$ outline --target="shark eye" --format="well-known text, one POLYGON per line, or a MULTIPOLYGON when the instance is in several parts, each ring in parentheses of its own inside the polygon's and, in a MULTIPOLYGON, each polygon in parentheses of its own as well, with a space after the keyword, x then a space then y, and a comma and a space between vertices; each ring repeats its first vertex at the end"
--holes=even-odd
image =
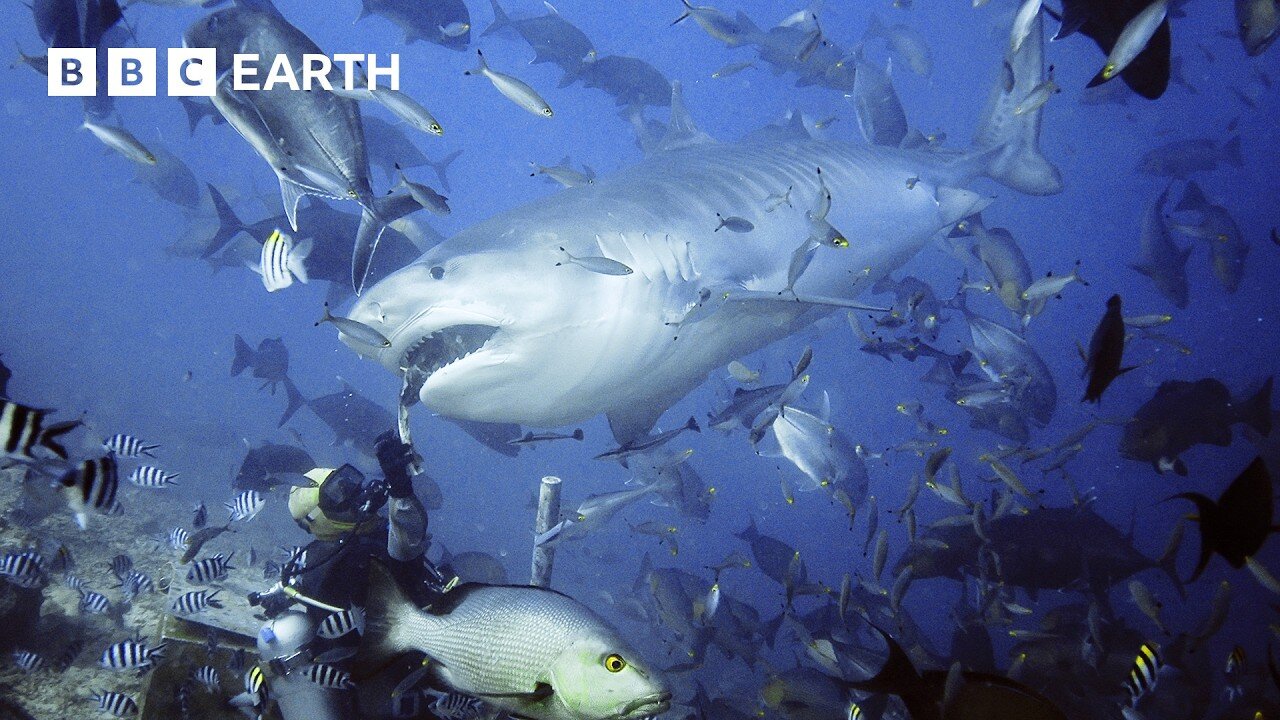
POLYGON ((430 273, 432 278, 436 280, 442 279, 444 275, 444 270, 441 266, 436 266, 431 268, 430 273))
POLYGON ((615 653, 607 656, 603 662, 605 668, 612 673, 617 673, 626 668, 627 664, 625 660, 619 655, 615 653))

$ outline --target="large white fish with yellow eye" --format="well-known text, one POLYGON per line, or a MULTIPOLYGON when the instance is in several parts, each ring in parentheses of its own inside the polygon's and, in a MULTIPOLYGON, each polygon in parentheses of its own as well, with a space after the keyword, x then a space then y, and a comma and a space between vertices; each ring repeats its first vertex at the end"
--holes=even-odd
POLYGON ((378 657, 413 651, 427 655, 433 680, 448 689, 477 698, 514 716, 536 720, 642 720, 660 715, 670 708, 671 694, 659 672, 649 666, 593 611, 567 596, 548 589, 530 586, 498 586, 469 583, 454 588, 428 610, 421 610, 404 595, 388 572, 377 563, 373 564, 367 606, 366 646, 378 657))
POLYGON ((1018 53, 1008 59, 1014 82, 997 84, 970 151, 912 150, 801 138, 718 144, 696 130, 674 94, 672 123, 662 149, 634 167, 495 216, 461 232, 364 292, 347 316, 377 330, 392 343, 381 350, 351 343, 354 350, 409 379, 401 398, 417 396, 433 413, 475 421, 559 428, 605 413, 619 443, 647 433, 662 413, 717 369, 815 322, 837 306, 851 306, 878 281, 989 201, 963 187, 983 174, 1027 194, 1060 192, 1061 177, 1037 149, 1041 109, 1014 116, 1015 106, 1044 79, 1042 21, 1038 16, 1018 53), (819 170, 833 201, 826 220, 846 237, 850 247, 821 246, 790 294, 783 295, 792 255, 811 230, 807 216, 819 195, 819 170), (603 258, 633 271, 628 274, 597 273, 563 261, 565 252, 577 258, 603 258), (752 233, 715 233, 716 213, 741 217, 755 225, 752 233), (709 296, 724 300, 695 320, 685 320, 709 296), (762 199, 789 193, 794 202, 767 211, 762 199))

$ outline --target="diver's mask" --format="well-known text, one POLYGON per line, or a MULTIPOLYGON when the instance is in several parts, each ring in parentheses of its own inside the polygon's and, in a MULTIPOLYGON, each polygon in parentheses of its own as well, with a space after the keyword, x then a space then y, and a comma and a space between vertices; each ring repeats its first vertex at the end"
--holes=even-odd
POLYGON ((292 516, 300 526, 320 540, 333 541, 349 533, 362 533, 377 525, 376 512, 386 503, 386 491, 384 483, 366 480, 361 472, 348 463, 336 469, 317 468, 305 474, 317 486, 306 488, 293 488, 290 493, 289 505, 292 516))

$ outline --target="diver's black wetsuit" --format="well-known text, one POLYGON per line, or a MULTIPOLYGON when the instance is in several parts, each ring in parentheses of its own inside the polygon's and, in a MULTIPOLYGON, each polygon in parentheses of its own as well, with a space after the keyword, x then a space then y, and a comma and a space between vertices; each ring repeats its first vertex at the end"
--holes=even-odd
MULTIPOLYGON (((288 563, 283 572, 296 578, 295 589, 303 596, 340 609, 364 606, 370 562, 376 560, 388 568, 403 590, 419 605, 428 605, 439 597, 445 580, 425 557, 429 543, 427 511, 413 492, 408 470, 412 448, 388 437, 378 443, 378 459, 386 477, 387 515, 371 525, 368 521, 358 524, 351 533, 337 540, 315 540, 305 547, 305 561, 288 563)), ((349 659, 329 663, 352 674, 360 694, 358 705, 356 693, 339 693, 317 687, 315 692, 335 695, 327 701, 341 705, 340 716, 346 718, 383 716, 387 709, 385 701, 390 688, 385 678, 366 687, 367 675, 385 670, 393 683, 414 667, 380 668, 356 667, 349 659)), ((336 638, 314 637, 307 648, 312 658, 342 648, 357 648, 361 636, 353 631, 336 638)), ((331 612, 308 605, 304 609, 317 628, 331 612)), ((398 717, 433 718, 425 707, 417 714, 398 717)))

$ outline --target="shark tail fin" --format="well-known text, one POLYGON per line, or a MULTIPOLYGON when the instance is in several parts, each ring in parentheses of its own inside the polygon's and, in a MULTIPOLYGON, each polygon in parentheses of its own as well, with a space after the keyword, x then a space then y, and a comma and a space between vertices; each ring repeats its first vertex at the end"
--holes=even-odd
POLYGON ((247 230, 247 226, 235 213, 221 192, 213 184, 207 184, 209 193, 218 221, 218 228, 202 253, 201 258, 206 259, 210 258, 228 244, 239 233, 247 230))
POLYGON ((494 17, 494 21, 481 33, 481 37, 488 36, 498 31, 511 25, 510 17, 506 13, 497 0, 490 0, 490 3, 494 17))
POLYGON ((283 381, 285 387, 287 400, 287 406, 278 423, 277 427, 282 427, 292 416, 299 409, 306 404, 306 400, 301 394, 292 381, 286 376, 283 381))
POLYGON ((1027 38, 1020 49, 1003 60, 1002 68, 974 137, 974 156, 981 159, 984 165, 980 172, 1008 187, 1029 195, 1045 195, 1059 193, 1064 187, 1059 170, 1040 152, 1039 137, 1044 106, 1020 115, 1014 112, 1022 100, 1045 79, 1043 24, 1043 15, 1037 17, 1027 38))
POLYGON ((430 161, 428 163, 436 174, 440 182, 442 188, 446 193, 451 192, 451 187, 447 175, 447 168, 462 154, 463 150, 457 150, 438 161, 430 161))
POLYGON ((352 265, 352 278, 353 288, 357 295, 361 292, 366 281, 379 240, 389 224, 422 207, 407 193, 388 195, 374 199, 371 204, 363 209, 353 252, 352 265))
POLYGON ((254 351, 243 339, 240 335, 236 334, 234 340, 234 356, 231 368, 231 376, 237 376, 247 368, 253 364, 254 356, 254 351))

